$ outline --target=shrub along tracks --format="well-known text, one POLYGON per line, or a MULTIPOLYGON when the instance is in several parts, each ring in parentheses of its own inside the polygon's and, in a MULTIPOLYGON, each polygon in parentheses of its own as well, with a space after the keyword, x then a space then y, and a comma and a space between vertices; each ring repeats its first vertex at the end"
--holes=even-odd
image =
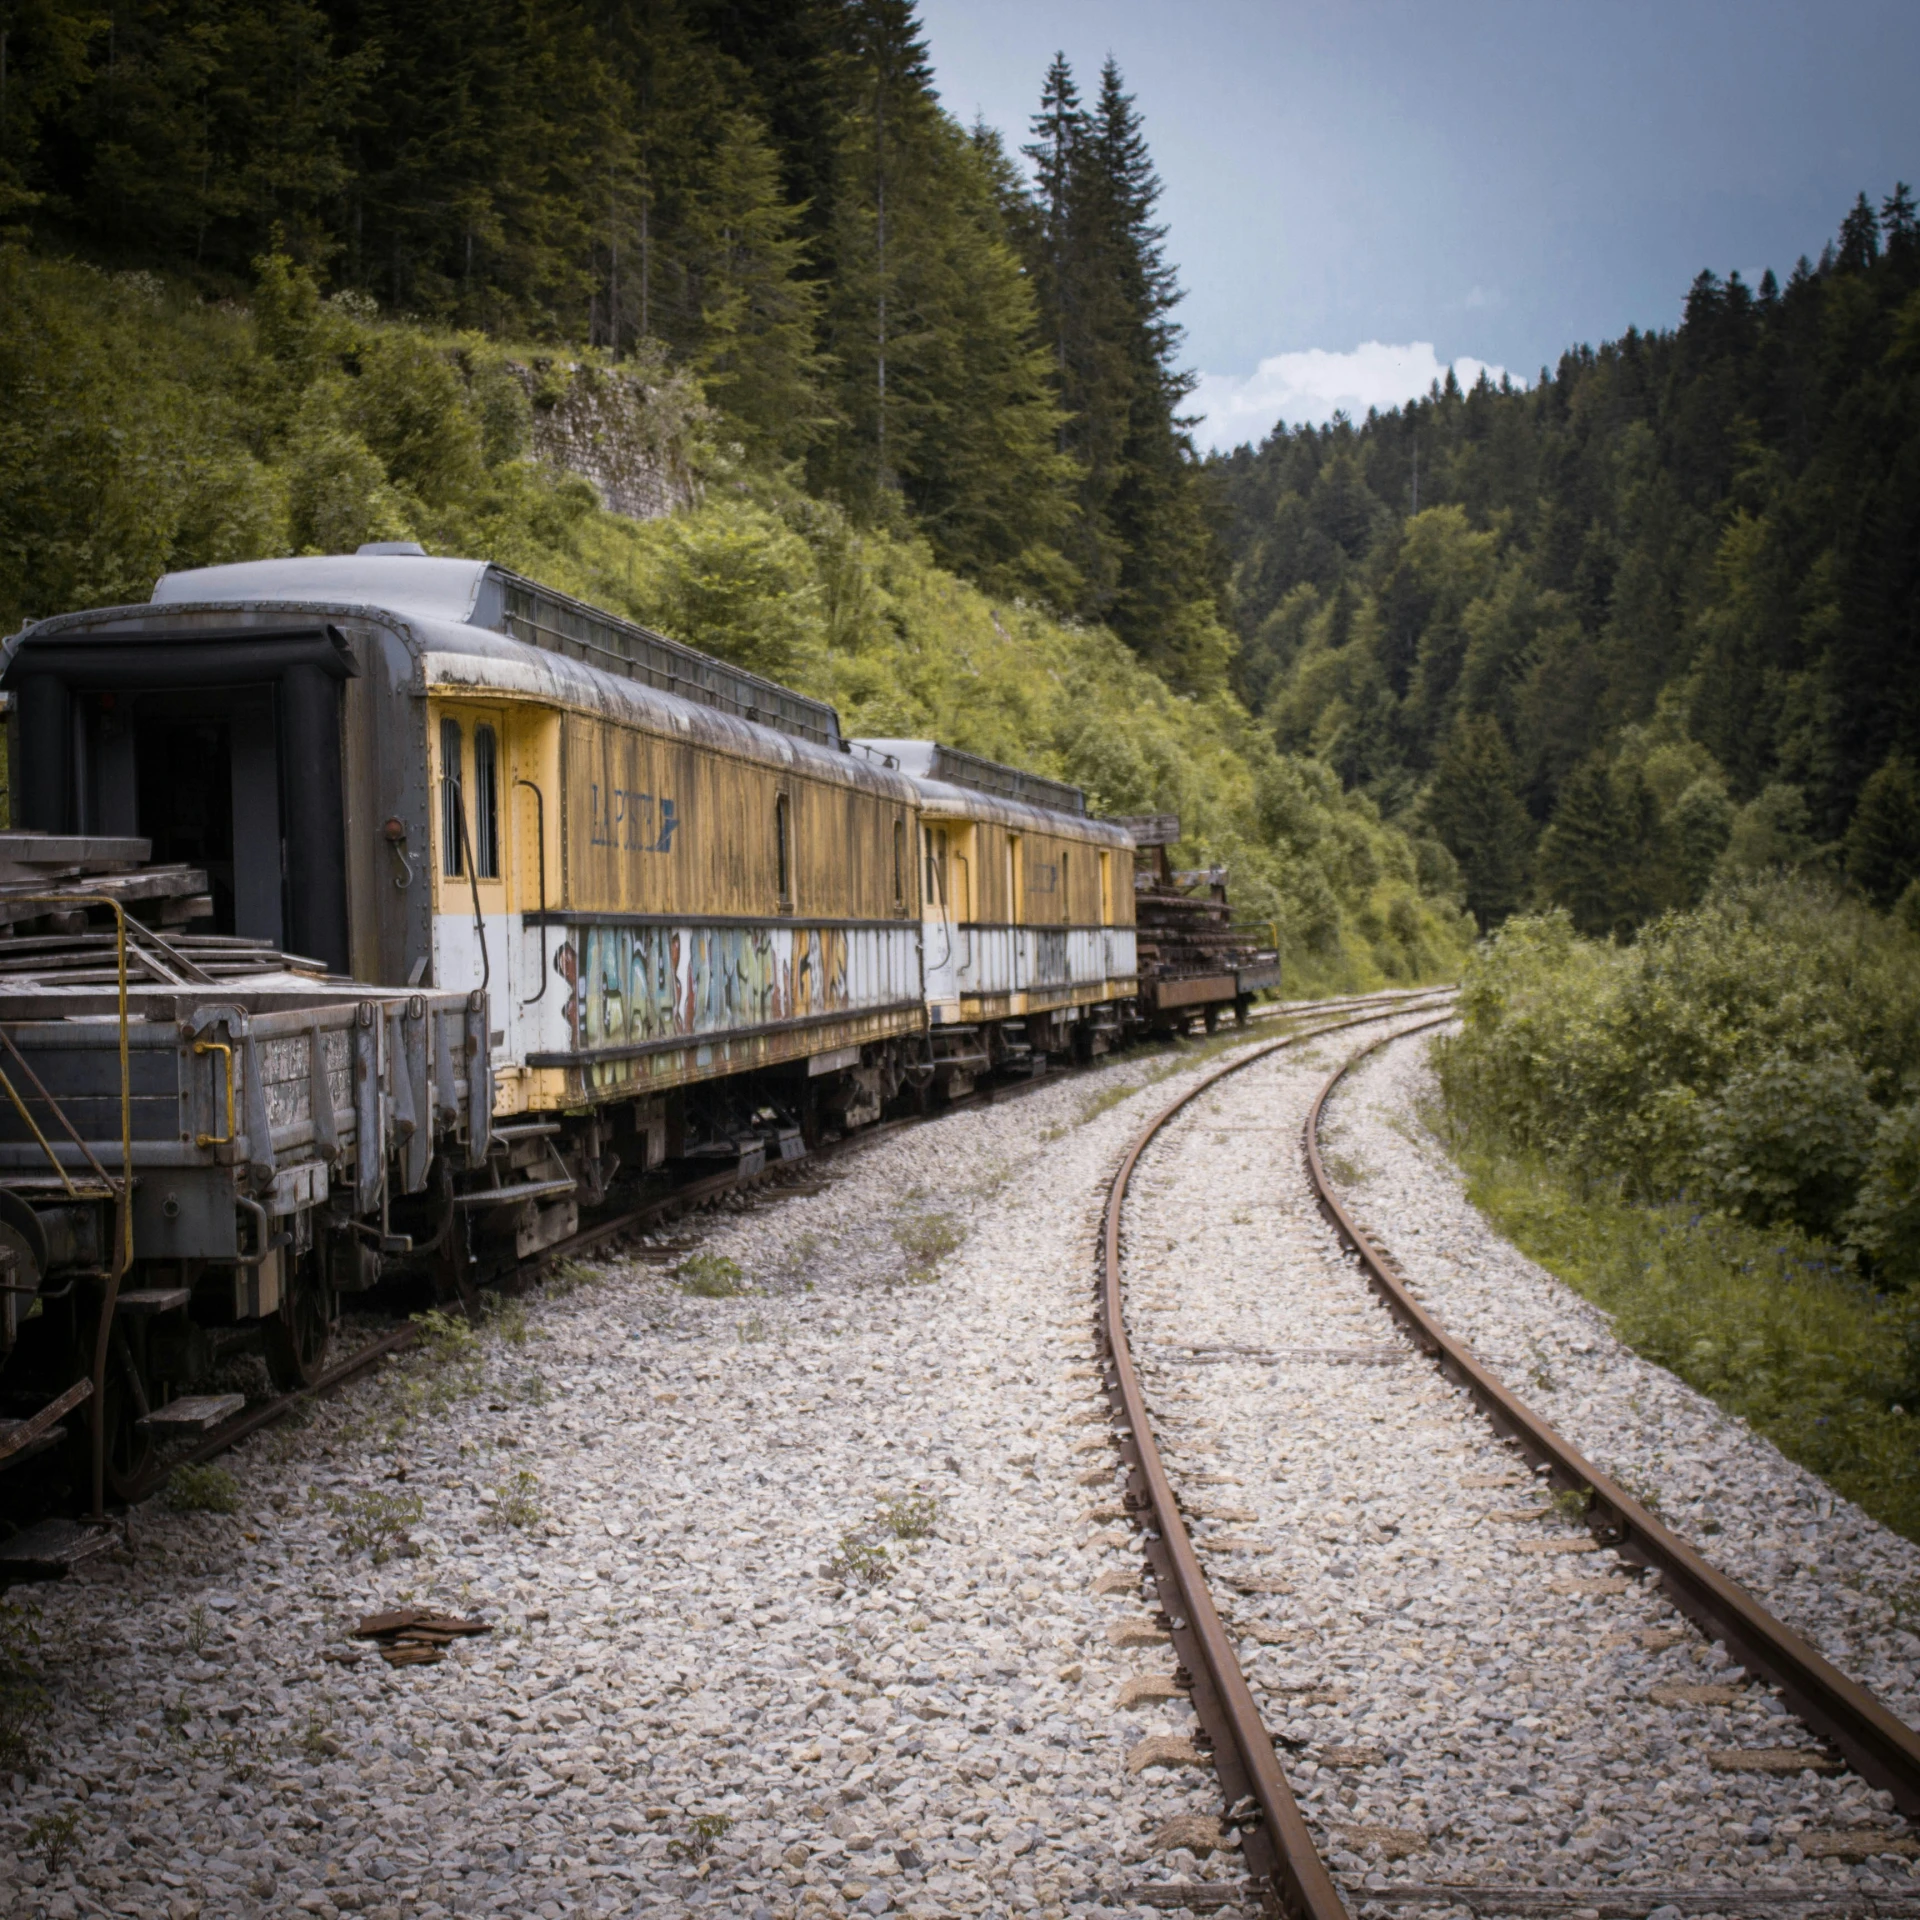
MULTIPOLYGON (((1199 1725, 1193 1742, 1142 1742, 1143 1764, 1211 1762, 1257 1892, 1286 1911, 1325 1920, 1346 1910, 1323 1848, 1357 1904, 1384 1912, 1465 1907, 1483 1913, 1920 1912, 1902 1886, 1851 1887, 1832 1864, 1914 1844, 1900 1835, 1810 1832, 1843 1795, 1861 1805, 1833 1750, 1906 1813, 1920 1807, 1920 1745, 1913 1733, 1602 1473, 1438 1326, 1336 1196, 1317 1137, 1321 1118, 1348 1065, 1433 1021, 1402 1019, 1314 1091, 1284 1056, 1309 1033, 1240 1056, 1168 1107, 1137 1138, 1115 1177, 1105 1216, 1098 1314, 1101 1365, 1124 1463, 1123 1510, 1139 1525, 1160 1632, 1170 1639, 1199 1725), (1309 1648, 1320 1640, 1322 1672, 1248 1674, 1236 1643, 1309 1648), (1649 1836, 1630 1869, 1603 1883, 1581 1868, 1614 1845, 1609 1812, 1649 1836), (1665 1621, 1669 1602, 1725 1646, 1711 1685, 1688 1679, 1695 1648, 1665 1621), (1472 1495, 1524 1476, 1550 1499, 1515 1511, 1477 1513, 1472 1495), (1388 1882, 1367 1862, 1456 1851, 1442 1875, 1388 1882), (1724 1865, 1728 1783, 1747 1813, 1745 1872, 1724 1865), (1806 1834, 1799 1861, 1752 1849, 1778 1823, 1806 1834), (1318 1805, 1310 1822, 1274 1758, 1276 1733, 1318 1805), (1472 1805, 1501 1811, 1528 1833, 1472 1834, 1472 1805), (1248 1227, 1275 1183, 1283 1172, 1280 1232, 1248 1227), (1208 1508, 1202 1488, 1224 1483, 1260 1510, 1208 1508), (1743 1682, 1748 1669, 1775 1686, 1802 1726, 1743 1682), (1549 1577, 1611 1548, 1601 1578, 1549 1577), (1412 1345, 1399 1344, 1354 1279, 1363 1276, 1412 1345), (1747 1742, 1702 1748, 1701 1714, 1732 1715, 1712 1736, 1747 1742), (1336 1492, 1332 1528, 1309 1514, 1315 1493, 1336 1492), (1565 1803, 1571 1785, 1591 1816, 1576 1838, 1565 1803), (1276 1415, 1275 1395, 1307 1379, 1314 1392, 1276 1415), (1492 1471, 1462 1475, 1443 1463, 1463 1451, 1492 1471), (1258 1523, 1267 1539, 1222 1534, 1214 1523, 1258 1523), (1329 1707, 1357 1743, 1324 1740, 1329 1707), (1461 1659, 1469 1689, 1433 1677, 1461 1659), (1360 1684, 1345 1692, 1326 1683, 1336 1663, 1360 1684), (1198 1373, 1209 1389, 1196 1403, 1178 1385, 1198 1373), (1304 1107, 1304 1155, 1295 1162, 1290 1137, 1304 1107), (1536 1798, 1529 1776, 1553 1780, 1559 1799, 1536 1798), (1535 1663, 1527 1674, 1497 1684, 1513 1658, 1535 1663), (1480 1664, 1496 1667, 1494 1691, 1475 1681, 1480 1664)), ((1216 1881, 1194 1900, 1231 1897, 1216 1881)), ((1175 1690, 1146 1679, 1143 1698, 1175 1690)))

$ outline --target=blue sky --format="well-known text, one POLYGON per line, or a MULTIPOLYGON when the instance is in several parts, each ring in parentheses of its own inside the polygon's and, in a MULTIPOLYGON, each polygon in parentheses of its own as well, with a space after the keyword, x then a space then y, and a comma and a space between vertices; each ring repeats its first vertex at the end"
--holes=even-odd
POLYGON ((1050 56, 1063 48, 1089 94, 1110 52, 1139 101, 1162 179, 1170 252, 1184 277, 1188 364, 1201 374, 1208 443, 1256 437, 1276 418, 1326 418, 1334 405, 1392 404, 1453 363, 1469 376, 1482 364, 1531 380, 1568 345, 1671 324, 1697 270, 1786 271, 1802 251, 1815 256, 1861 188, 1878 201, 1899 177, 1920 184, 1920 2, 1837 0, 1816 7, 1768 0, 1606 0, 1606 4, 1250 4, 1232 0, 922 0, 921 10, 944 103, 965 122, 981 116, 1020 145, 1050 56))

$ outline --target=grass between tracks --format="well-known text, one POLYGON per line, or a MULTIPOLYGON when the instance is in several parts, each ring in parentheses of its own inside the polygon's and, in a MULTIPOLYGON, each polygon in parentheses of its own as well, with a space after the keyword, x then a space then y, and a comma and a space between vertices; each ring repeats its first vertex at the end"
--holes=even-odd
POLYGON ((1483 1137, 1450 1136, 1443 1114, 1430 1116, 1467 1175, 1469 1199, 1515 1245, 1610 1315, 1617 1335, 1637 1353, 1671 1370, 1889 1527, 1920 1541, 1920 1305, 1911 1296, 1879 1294, 1858 1279, 1834 1248, 1786 1229, 1750 1227, 1686 1203, 1636 1204, 1609 1182, 1587 1182, 1483 1137))

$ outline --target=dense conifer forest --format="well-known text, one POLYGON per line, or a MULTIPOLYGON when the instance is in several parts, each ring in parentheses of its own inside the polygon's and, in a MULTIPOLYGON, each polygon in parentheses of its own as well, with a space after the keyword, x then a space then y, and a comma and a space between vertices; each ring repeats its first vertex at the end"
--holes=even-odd
POLYGON ((1529 389, 1448 383, 1417 404, 1363 421, 1277 433, 1217 463, 1229 502, 1238 688, 1285 748, 1322 758, 1393 817, 1425 820, 1461 861, 1468 903, 1484 927, 1529 902, 1564 905, 1583 932, 1622 932, 1702 897, 1717 874, 1809 865, 1845 879, 1885 908, 1920 876, 1920 233, 1910 190, 1897 185, 1877 208, 1862 195, 1816 263, 1801 258, 1784 283, 1700 273, 1676 329, 1570 350, 1529 389))
POLYGON ((1139 112, 1111 64, 1085 104, 1064 62, 1049 75, 1035 131, 1039 192, 991 131, 962 129, 941 107, 908 0, 635 0, 608 8, 398 0, 163 0, 135 7, 82 0, 12 0, 0 13, 0 227, 109 267, 174 274, 209 296, 245 294, 260 256, 280 251, 327 286, 438 326, 604 349, 612 360, 658 347, 695 375, 726 429, 757 462, 780 464, 869 521, 913 525, 946 566, 1104 623, 1183 688, 1219 686, 1230 648, 1215 600, 1217 567, 1178 410, 1176 289, 1153 212, 1158 192, 1139 112))
POLYGON ((492 557, 835 701, 853 732, 928 734, 1080 782, 1099 810, 1180 812, 1186 862, 1228 864, 1239 911, 1279 930, 1295 985, 1356 985, 1453 971, 1470 935, 1452 859, 1429 832, 1405 833, 1311 759, 1281 754, 1227 686, 1232 650, 1210 486, 1179 419, 1186 377, 1146 129, 1120 71, 1035 73, 1032 141, 1020 155, 940 109, 913 11, 901 0, 668 1, 597 10, 375 0, 329 5, 162 0, 139 6, 0 0, 0 630, 69 607, 143 599, 165 569, 396 538, 492 557))
MULTIPOLYGON (((410 1, 0 0, 0 386, 0 619, 141 594, 164 567, 403 535, 514 559, 776 673, 844 676, 852 550, 884 541, 1078 647, 1118 642, 1161 694, 1231 747, 1239 802, 1185 801, 1259 852, 1257 898, 1305 951, 1372 943, 1370 966, 1405 973, 1451 953, 1457 903, 1485 929, 1521 907, 1562 904, 1584 932, 1626 933, 1736 872, 1810 866, 1889 908, 1920 876, 1920 237, 1908 189, 1856 205, 1819 259, 1757 284, 1702 273, 1677 328, 1569 350, 1529 388, 1448 385, 1407 408, 1197 460, 1181 413, 1190 389, 1147 129, 1121 71, 1040 73, 1021 151, 943 111, 910 0, 638 0, 608 9, 410 1), (583 378, 624 394, 621 428, 673 474, 675 588, 602 525, 611 501, 543 457, 531 423, 583 378), (1328 806, 1376 853, 1333 852, 1328 806), (1419 902, 1389 926, 1383 883, 1419 902)), ((1177 804, 1196 777, 1184 751, 1154 772, 1124 711, 1101 749, 1128 777, 1086 771, 1092 744, 988 721, 944 722, 1084 778, 1115 804, 1177 804)))

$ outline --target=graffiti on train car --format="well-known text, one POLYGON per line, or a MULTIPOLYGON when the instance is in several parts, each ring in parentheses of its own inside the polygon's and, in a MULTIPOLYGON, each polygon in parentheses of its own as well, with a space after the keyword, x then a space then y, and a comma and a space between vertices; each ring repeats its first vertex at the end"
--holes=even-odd
POLYGON ((555 958, 555 967, 569 983, 568 1021, 574 1050, 585 1051, 684 1036, 717 1034, 850 1008, 848 931, 840 928, 668 926, 616 927, 575 927, 555 958))

